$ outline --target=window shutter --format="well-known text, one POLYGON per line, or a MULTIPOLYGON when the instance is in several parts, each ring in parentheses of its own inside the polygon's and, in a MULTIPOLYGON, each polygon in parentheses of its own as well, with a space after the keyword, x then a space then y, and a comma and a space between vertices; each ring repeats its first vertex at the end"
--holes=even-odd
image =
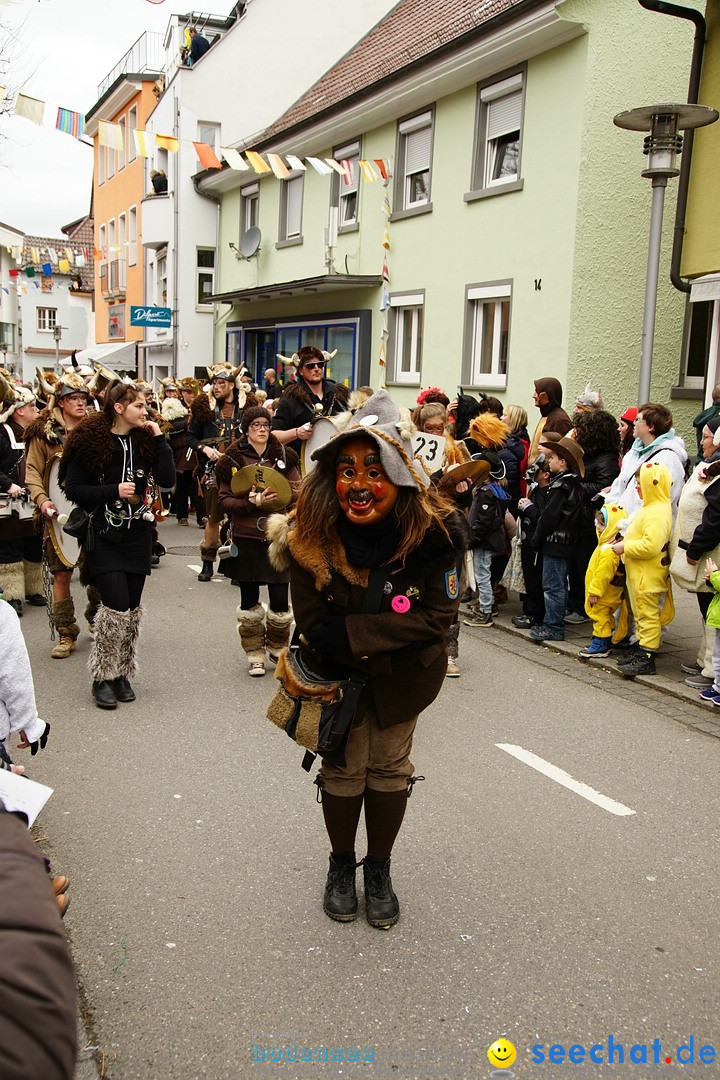
POLYGON ((429 126, 405 135, 405 175, 408 176, 412 174, 422 172, 430 169, 430 160, 432 128, 429 126))
POLYGON ((515 131, 519 131, 521 126, 522 98, 522 91, 517 91, 511 94, 498 98, 487 103, 487 139, 491 140, 515 131))
POLYGON ((286 238, 288 239, 301 235, 302 205, 303 183, 302 177, 297 177, 287 182, 286 196, 287 202, 286 223, 287 221, 286 238))

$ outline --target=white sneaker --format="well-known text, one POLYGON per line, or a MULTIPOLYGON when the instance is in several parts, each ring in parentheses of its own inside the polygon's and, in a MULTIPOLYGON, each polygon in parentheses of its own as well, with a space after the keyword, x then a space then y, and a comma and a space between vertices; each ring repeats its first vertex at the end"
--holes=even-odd
POLYGON ((264 662, 259 660, 254 660, 249 662, 249 675, 255 677, 260 677, 265 675, 266 671, 264 662))

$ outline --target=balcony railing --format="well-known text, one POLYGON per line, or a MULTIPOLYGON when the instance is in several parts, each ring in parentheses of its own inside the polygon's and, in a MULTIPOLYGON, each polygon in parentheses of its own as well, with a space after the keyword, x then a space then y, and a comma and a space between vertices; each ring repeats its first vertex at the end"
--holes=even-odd
POLYGON ((101 98, 119 77, 124 74, 141 74, 147 72, 162 72, 165 64, 163 45, 163 34, 156 32, 144 32, 100 83, 98 89, 98 98, 101 98))
POLYGON ((126 286, 126 259, 116 259, 101 264, 100 271, 101 292, 105 295, 125 294, 126 286))

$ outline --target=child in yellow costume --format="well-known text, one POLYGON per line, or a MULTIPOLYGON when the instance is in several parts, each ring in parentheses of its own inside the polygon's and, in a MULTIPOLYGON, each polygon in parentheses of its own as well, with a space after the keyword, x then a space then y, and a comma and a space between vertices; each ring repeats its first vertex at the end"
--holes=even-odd
POLYGON ((666 466, 656 462, 648 462, 640 467, 636 475, 638 493, 643 505, 630 520, 624 540, 612 546, 614 551, 624 556, 630 605, 636 620, 637 646, 618 668, 627 677, 643 674, 655 675, 655 654, 661 643, 661 628, 672 620, 675 612, 669 575, 669 558, 668 549, 672 528, 672 512, 670 500, 672 477, 666 466))
POLYGON ((585 580, 585 609, 593 623, 593 632, 590 644, 580 651, 580 656, 601 657, 608 655, 614 633, 618 640, 627 635, 627 607, 624 600, 625 574, 620 555, 613 550, 612 544, 620 539, 620 525, 627 517, 625 509, 618 505, 605 505, 596 511, 596 526, 598 537, 598 545, 590 558, 585 580), (619 609, 617 631, 615 624, 615 612, 619 609))

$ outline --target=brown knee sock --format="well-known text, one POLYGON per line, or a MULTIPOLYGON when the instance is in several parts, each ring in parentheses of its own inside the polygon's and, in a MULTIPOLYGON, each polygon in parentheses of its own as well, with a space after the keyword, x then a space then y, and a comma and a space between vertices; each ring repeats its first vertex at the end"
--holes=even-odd
POLYGON ((364 795, 365 817, 368 845, 368 856, 373 859, 386 860, 390 858, 394 841, 400 829, 404 816, 408 799, 406 790, 383 792, 367 788, 364 795))
POLYGON ((352 854, 355 849, 355 838, 363 801, 363 794, 347 797, 341 797, 329 794, 323 790, 322 799, 322 806, 325 824, 330 839, 333 854, 352 854))

